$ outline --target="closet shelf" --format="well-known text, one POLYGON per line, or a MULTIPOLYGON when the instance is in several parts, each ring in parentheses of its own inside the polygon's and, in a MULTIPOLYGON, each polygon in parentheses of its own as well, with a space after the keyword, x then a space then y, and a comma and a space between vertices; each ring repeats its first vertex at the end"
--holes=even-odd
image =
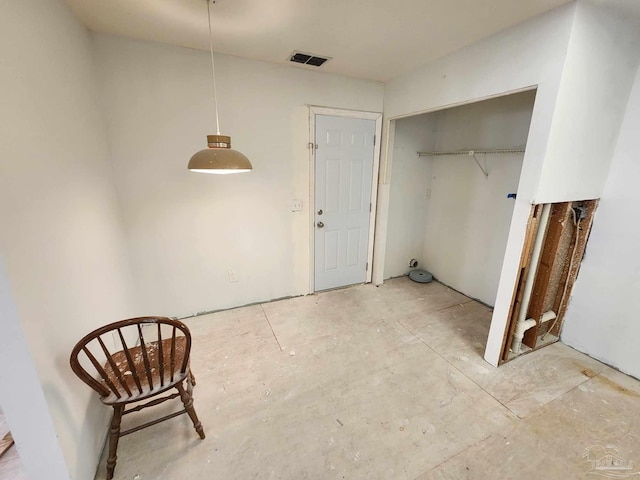
POLYGON ((448 151, 417 152, 417 157, 434 156, 442 156, 465 155, 472 156, 475 154, 513 154, 524 153, 524 148, 512 148, 508 149, 484 149, 470 150, 448 151))
POLYGON ((430 156, 443 156, 464 155, 471 156, 486 178, 488 178, 489 174, 487 167, 486 156, 488 154, 513 154, 524 153, 524 147, 520 148, 500 149, 461 150, 459 151, 444 151, 422 152, 417 152, 417 157, 430 156), (485 155, 484 160, 484 167, 475 155, 481 154, 485 155))

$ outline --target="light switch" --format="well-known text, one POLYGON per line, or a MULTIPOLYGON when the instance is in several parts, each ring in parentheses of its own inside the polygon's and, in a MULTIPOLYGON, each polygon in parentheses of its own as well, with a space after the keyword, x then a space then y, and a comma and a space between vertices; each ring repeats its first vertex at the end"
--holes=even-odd
POLYGON ((237 273, 236 270, 230 270, 228 271, 229 281, 230 283, 234 283, 238 281, 237 273))

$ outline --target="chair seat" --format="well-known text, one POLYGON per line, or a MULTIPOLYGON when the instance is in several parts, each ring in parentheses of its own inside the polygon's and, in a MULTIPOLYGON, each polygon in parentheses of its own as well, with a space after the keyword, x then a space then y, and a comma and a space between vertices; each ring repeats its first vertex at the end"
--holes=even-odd
MULTIPOLYGON (((100 398, 103 403, 110 405, 142 400, 167 390, 185 379, 188 374, 188 369, 185 373, 180 372, 181 364, 185 354, 186 340, 184 336, 175 336, 175 346, 174 365, 171 365, 171 338, 162 341, 163 373, 163 382, 160 381, 160 347, 157 341, 145 343, 150 368, 149 372, 151 376, 151 389, 150 386, 142 348, 141 346, 131 347, 127 349, 132 361, 141 389, 137 386, 134 375, 130 368, 125 351, 118 351, 110 356, 120 372, 120 377, 131 391, 130 395, 126 390, 108 361, 104 364, 104 369, 113 385, 117 386, 121 397, 112 392, 107 396, 100 398)), ((103 379, 101 383, 108 388, 107 384, 103 379)))

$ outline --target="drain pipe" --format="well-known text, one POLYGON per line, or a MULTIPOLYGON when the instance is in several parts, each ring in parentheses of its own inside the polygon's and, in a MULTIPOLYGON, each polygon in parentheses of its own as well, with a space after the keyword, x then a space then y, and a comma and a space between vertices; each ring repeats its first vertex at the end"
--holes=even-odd
MULTIPOLYGON (((513 338, 512 343, 511 350, 517 355, 521 353, 522 340, 526 331, 536 325, 536 320, 532 318, 529 318, 517 324, 515 329, 513 338)), ((540 319, 540 323, 541 325, 549 321, 556 319, 556 314, 552 311, 548 311, 543 313, 540 319)))
POLYGON ((523 294, 523 302, 519 311, 515 330, 513 335, 511 347, 512 352, 517 355, 520 353, 523 338, 526 331, 536 325, 536 320, 526 318, 531 298, 534 282, 537 272, 541 252, 550 214, 551 204, 545 204, 543 207, 530 262, 530 267, 525 282, 523 294))
POLYGON ((521 347, 525 332, 536 325, 536 321, 531 318, 522 321, 518 321, 513 336, 511 348, 512 352, 518 356, 521 352, 521 347))

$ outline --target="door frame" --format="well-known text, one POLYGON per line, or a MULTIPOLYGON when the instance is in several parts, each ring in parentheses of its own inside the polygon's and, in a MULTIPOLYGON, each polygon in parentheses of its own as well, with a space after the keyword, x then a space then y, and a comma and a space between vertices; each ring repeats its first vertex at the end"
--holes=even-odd
POLYGON ((315 265, 314 261, 315 253, 315 147, 315 139, 316 115, 326 115, 375 121, 375 137, 372 180, 371 189, 371 209, 369 223, 367 261, 369 266, 366 277, 366 283, 370 283, 372 280, 374 245, 376 212, 377 208, 377 188, 379 172, 381 147, 382 117, 382 112, 373 112, 342 109, 312 105, 308 105, 309 109, 309 168, 310 172, 309 195, 309 237, 310 245, 309 266, 310 270, 309 287, 309 294, 315 293, 315 265))

